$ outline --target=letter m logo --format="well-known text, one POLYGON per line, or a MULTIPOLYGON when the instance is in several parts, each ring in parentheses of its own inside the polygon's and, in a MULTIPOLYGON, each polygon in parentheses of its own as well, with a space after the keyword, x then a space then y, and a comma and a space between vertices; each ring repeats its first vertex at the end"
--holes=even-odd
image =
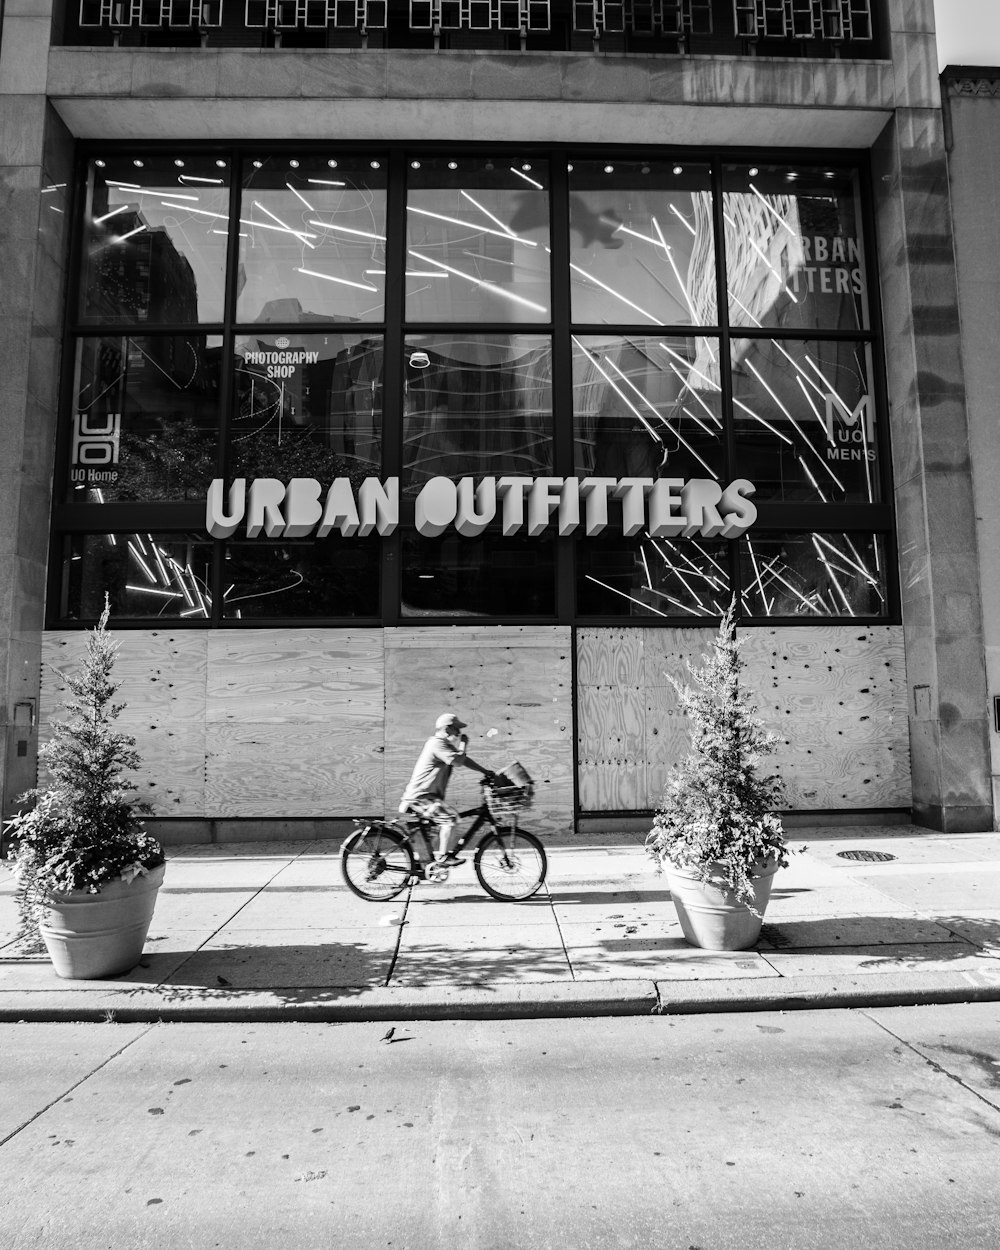
POLYGON ((834 430, 836 419, 846 428, 850 429, 857 425, 864 430, 865 441, 871 444, 875 442, 875 417, 872 396, 866 395, 861 397, 853 411, 849 409, 838 396, 831 393, 825 396, 825 421, 827 436, 831 444, 835 441, 834 430))

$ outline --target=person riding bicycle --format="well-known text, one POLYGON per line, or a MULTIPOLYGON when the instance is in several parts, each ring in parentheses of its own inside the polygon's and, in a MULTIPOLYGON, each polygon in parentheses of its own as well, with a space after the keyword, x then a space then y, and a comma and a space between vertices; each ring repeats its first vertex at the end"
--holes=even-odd
POLYGON ((438 824, 439 848, 434 863, 444 867, 456 867, 465 861, 454 855, 450 847, 452 833, 460 814, 444 801, 453 766, 457 764, 472 768, 490 781, 496 774, 473 760, 467 753, 468 736, 460 731, 468 727, 456 714, 447 712, 437 718, 434 735, 426 741, 402 796, 399 807, 400 812, 411 811, 438 824))

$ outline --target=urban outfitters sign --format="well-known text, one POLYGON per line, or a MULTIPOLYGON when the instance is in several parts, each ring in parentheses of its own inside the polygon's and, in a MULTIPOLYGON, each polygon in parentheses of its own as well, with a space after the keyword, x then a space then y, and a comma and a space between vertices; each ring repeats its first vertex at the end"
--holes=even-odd
MULTIPOLYGON (((424 537, 435 537, 452 528, 464 537, 476 537, 499 518, 504 537, 522 533, 536 537, 554 522, 561 536, 573 534, 582 524, 588 537, 602 533, 610 523, 619 524, 625 537, 646 531, 653 537, 689 536, 736 538, 752 526, 758 513, 750 499, 756 487, 746 479, 736 479, 724 488, 714 479, 586 477, 582 478, 504 476, 460 479, 431 478, 415 498, 415 529, 424 537)), ((356 489, 347 477, 340 477, 325 490, 316 478, 294 478, 286 484, 274 478, 236 479, 226 493, 223 479, 212 481, 206 501, 206 529, 213 538, 229 538, 243 524, 247 536, 275 538, 325 537, 334 531, 346 537, 391 534, 399 524, 399 478, 366 478, 356 489)))

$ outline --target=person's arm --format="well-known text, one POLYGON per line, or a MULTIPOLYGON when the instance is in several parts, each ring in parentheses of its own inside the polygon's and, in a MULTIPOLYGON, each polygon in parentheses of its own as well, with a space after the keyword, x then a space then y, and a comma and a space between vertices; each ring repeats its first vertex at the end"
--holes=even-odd
POLYGON ((454 747, 455 753, 454 758, 449 762, 466 766, 488 778, 495 776, 492 771, 471 758, 467 753, 468 736, 462 733, 458 739, 452 738, 448 740, 450 744, 458 744, 454 747))

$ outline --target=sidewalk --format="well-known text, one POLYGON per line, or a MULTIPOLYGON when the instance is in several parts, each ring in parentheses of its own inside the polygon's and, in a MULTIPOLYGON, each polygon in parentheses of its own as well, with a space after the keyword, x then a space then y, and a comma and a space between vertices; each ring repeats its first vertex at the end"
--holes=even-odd
POLYGON ((172 848, 141 966, 114 981, 60 981, 45 956, 18 957, 11 946, 14 919, 13 880, 0 868, 0 1021, 86 1020, 250 1020, 323 1021, 608 1015, 899 1005, 1000 999, 1000 833, 947 835, 896 825, 792 828, 788 844, 801 849, 776 879, 760 943, 750 952, 703 952, 684 943, 663 878, 657 876, 637 834, 548 839, 549 875, 538 897, 520 905, 495 902, 479 888, 469 861, 442 886, 421 885, 387 904, 366 903, 349 892, 340 879, 337 841, 172 848), (886 851, 893 860, 869 863, 841 857, 842 851, 886 851))

